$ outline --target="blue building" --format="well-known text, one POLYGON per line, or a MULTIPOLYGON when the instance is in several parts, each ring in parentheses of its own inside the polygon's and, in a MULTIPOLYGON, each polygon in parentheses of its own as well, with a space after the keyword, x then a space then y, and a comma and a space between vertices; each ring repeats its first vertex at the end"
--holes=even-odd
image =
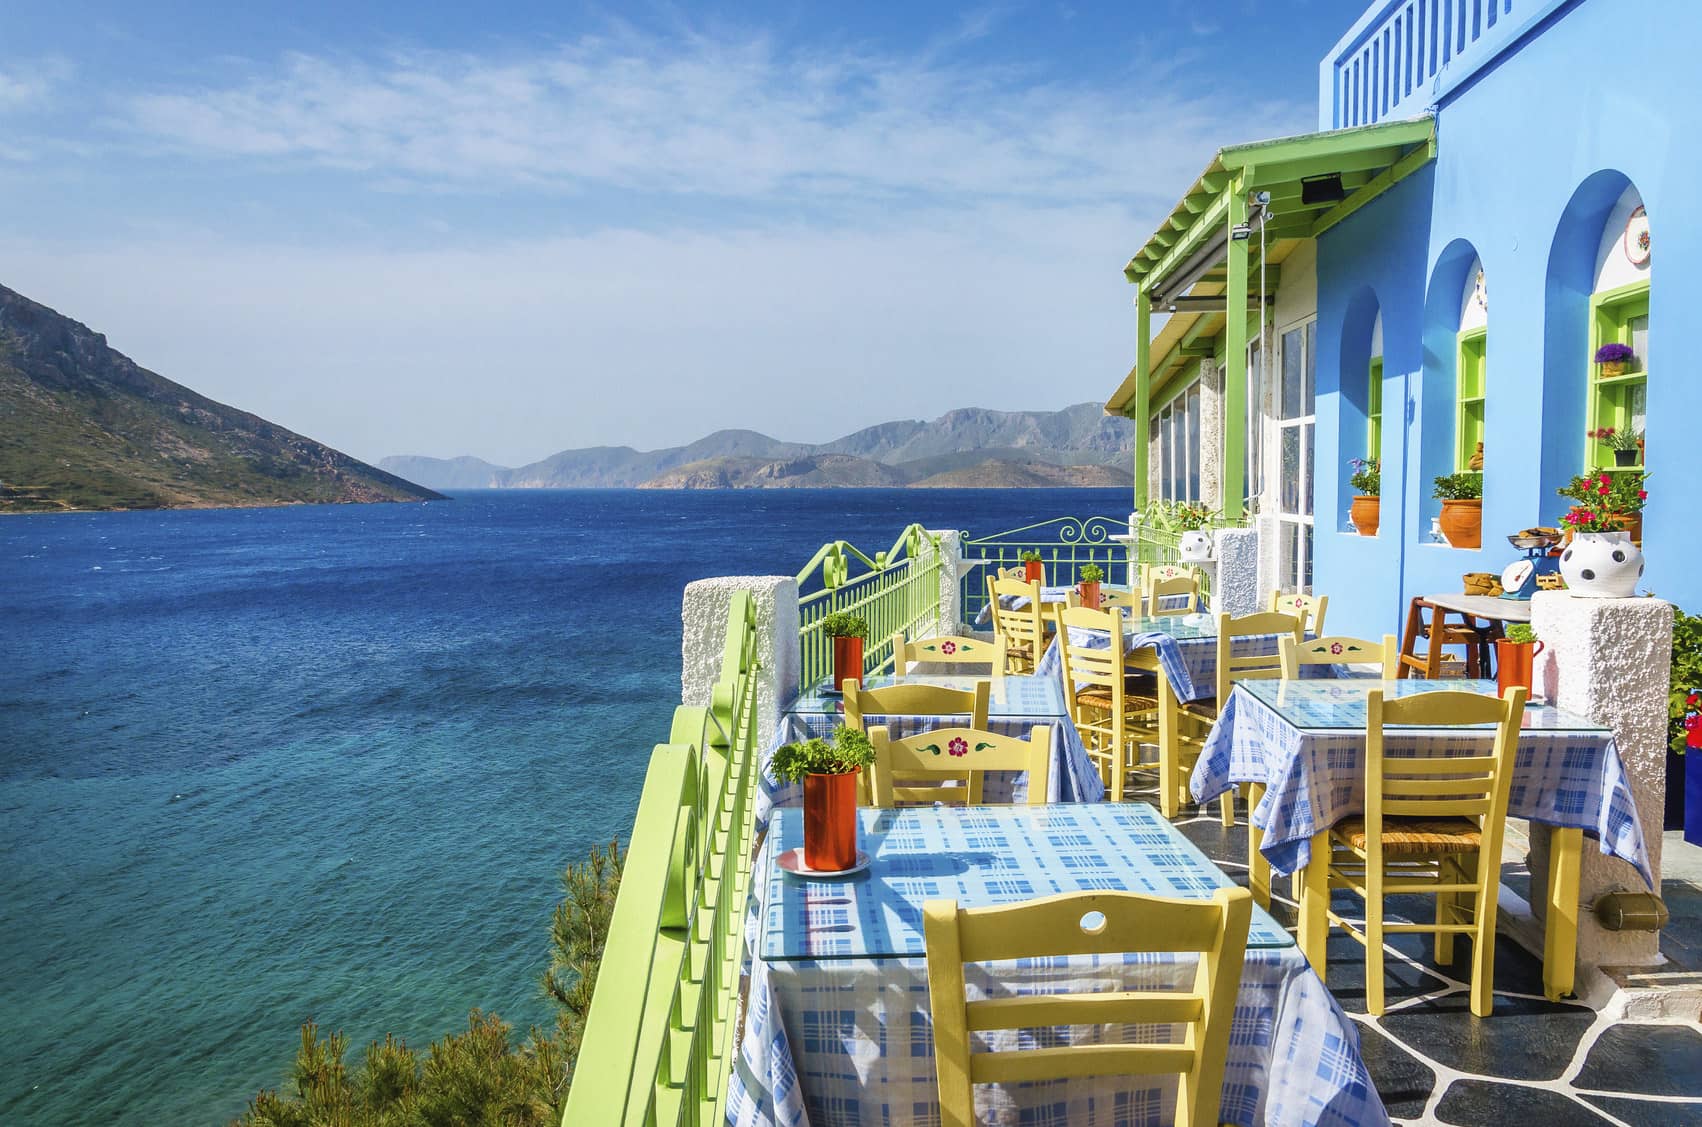
POLYGON ((1411 595, 1459 590, 1464 572, 1499 572, 1519 555, 1505 536, 1530 526, 1555 526, 1569 503, 1555 492, 1586 470, 1649 474, 1643 587, 1690 609, 1702 608, 1702 581, 1687 504, 1696 473, 1686 431, 1702 414, 1702 382, 1681 373, 1682 309, 1702 300, 1702 224, 1687 214, 1682 185, 1702 182, 1696 106, 1702 105, 1702 6, 1677 0, 1378 0, 1320 63, 1319 134, 1225 147, 1127 268, 1140 324, 1138 362, 1106 408, 1133 418, 1148 472, 1137 474, 1137 507, 1154 498, 1202 500, 1261 528, 1261 587, 1328 592, 1332 628, 1374 636, 1396 626, 1411 595), (1452 547, 1436 535, 1435 477, 1457 474, 1482 482, 1481 548, 1452 547), (1361 535, 1349 521, 1351 459, 1382 459, 1381 515, 1376 535, 1361 535), (1586 434, 1606 426, 1643 435, 1639 464, 1620 469, 1606 444, 1586 434), (1613 340, 1635 353, 1625 373, 1592 363, 1597 347, 1613 340), (1170 314, 1155 335, 1149 318, 1170 314))

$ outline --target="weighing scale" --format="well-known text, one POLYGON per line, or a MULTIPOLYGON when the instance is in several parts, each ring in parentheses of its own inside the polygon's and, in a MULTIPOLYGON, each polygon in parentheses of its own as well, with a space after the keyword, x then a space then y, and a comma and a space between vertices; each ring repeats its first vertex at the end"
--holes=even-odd
POLYGON ((1526 557, 1509 565, 1502 573, 1503 599, 1528 601, 1541 586, 1537 577, 1559 573, 1559 557, 1550 551, 1559 543, 1560 536, 1557 530, 1528 529, 1508 536, 1510 544, 1526 552, 1526 557))

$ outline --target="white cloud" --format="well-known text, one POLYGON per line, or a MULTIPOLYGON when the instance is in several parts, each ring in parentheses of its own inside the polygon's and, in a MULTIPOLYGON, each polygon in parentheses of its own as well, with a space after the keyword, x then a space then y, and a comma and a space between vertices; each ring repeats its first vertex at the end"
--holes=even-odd
POLYGON ((71 65, 64 58, 48 57, 40 59, 13 61, 0 65, 0 114, 39 108, 48 101, 55 88, 70 78, 73 72, 71 65))
MULTIPOLYGON (((143 93, 126 99, 122 110, 125 134, 173 152, 309 164, 429 185, 488 191, 518 187, 566 192, 598 185, 654 193, 764 200, 897 198, 912 193, 979 199, 1113 200, 1186 182, 1232 120, 1236 136, 1300 119, 1291 106, 1231 110, 1207 92, 1166 93, 1165 73, 1147 66, 1127 84, 1110 87, 1022 68, 961 61, 947 45, 910 58, 857 50, 791 49, 762 36, 661 39, 629 35, 585 38, 544 51, 499 57, 411 50, 376 62, 293 54, 233 85, 143 93)), ((963 35, 972 39, 982 25, 966 20, 963 35)))

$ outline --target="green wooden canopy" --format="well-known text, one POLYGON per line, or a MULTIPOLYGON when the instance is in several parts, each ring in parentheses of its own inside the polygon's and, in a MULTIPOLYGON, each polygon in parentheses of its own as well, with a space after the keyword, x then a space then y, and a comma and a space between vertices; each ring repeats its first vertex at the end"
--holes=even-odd
MULTIPOLYGON (((1120 394, 1107 408, 1131 416, 1136 428, 1136 505, 1145 503, 1153 312, 1169 313, 1247 310, 1250 274, 1259 268, 1258 246, 1286 240, 1316 238, 1436 157, 1435 119, 1425 117, 1231 146, 1219 151, 1165 221, 1126 265, 1125 277, 1137 287, 1137 357, 1133 395, 1120 394)), ((1226 316, 1224 513, 1231 518, 1241 515, 1247 402, 1245 373, 1248 317, 1226 316)))

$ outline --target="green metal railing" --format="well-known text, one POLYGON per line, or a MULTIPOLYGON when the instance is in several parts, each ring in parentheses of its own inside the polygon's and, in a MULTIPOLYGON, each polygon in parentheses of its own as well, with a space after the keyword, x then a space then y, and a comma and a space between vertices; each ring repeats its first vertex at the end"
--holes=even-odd
POLYGON ((722 1125, 735 1042, 739 971, 744 955, 743 913, 749 881, 757 761, 756 616, 749 592, 733 594, 721 666, 709 708, 677 707, 668 740, 652 752, 563 1121, 564 1126, 722 1125))
POLYGON ((808 687, 828 678, 832 671, 832 643, 821 631, 821 620, 830 613, 845 612, 864 618, 869 626, 864 652, 865 672, 876 672, 892 662, 891 636, 900 631, 911 632, 920 624, 937 618, 940 599, 939 580, 942 565, 938 539, 918 524, 909 525, 886 552, 878 552, 872 559, 843 539, 825 544, 797 575, 800 593, 800 684, 808 687), (860 563, 865 570, 853 578, 851 569, 860 563))
POLYGON ((973 537, 966 531, 962 533, 964 563, 961 593, 964 621, 973 623, 986 603, 986 577, 999 569, 1021 565, 1023 552, 1038 551, 1045 568, 1045 582, 1050 585, 1074 585, 1081 567, 1092 562, 1105 570, 1107 581, 1120 583, 1128 581, 1126 567, 1130 558, 1127 544, 1110 539, 1128 533, 1124 518, 1108 516, 1059 517, 984 537, 973 537))

